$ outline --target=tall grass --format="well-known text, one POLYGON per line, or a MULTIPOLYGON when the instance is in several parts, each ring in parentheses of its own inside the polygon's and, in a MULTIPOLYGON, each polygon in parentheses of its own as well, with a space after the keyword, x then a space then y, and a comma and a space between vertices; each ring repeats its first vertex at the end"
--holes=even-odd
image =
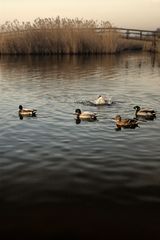
POLYGON ((0 54, 11 54, 20 55, 33 54, 37 55, 68 54, 111 54, 126 50, 141 49, 147 49, 148 45, 144 44, 143 41, 126 40, 121 38, 121 35, 115 30, 111 29, 111 24, 107 21, 98 22, 93 20, 86 20, 77 18, 73 19, 56 17, 57 18, 46 18, 44 19, 38 18, 33 21, 33 23, 27 22, 19 22, 17 19, 12 22, 6 22, 0 26, 0 54), (107 29, 102 32, 103 29, 107 29))
POLYGON ((107 31, 104 35, 96 30, 98 28, 110 28, 111 24, 108 22, 102 22, 98 23, 97 21, 80 19, 72 19, 56 17, 56 18, 35 19, 33 23, 27 22, 23 22, 21 23, 17 20, 11 22, 7 22, 0 26, 0 54, 41 54, 45 55, 58 54, 98 54, 115 53, 118 48, 118 42, 119 34, 115 31, 107 31))

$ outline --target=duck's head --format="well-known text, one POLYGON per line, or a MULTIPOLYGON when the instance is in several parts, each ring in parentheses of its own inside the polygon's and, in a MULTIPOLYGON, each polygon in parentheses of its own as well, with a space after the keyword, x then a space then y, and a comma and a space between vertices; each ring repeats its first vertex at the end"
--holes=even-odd
POLYGON ((134 109, 138 111, 140 110, 140 107, 136 105, 135 107, 134 105, 134 109))
POLYGON ((81 110, 80 109, 76 109, 75 112, 75 113, 78 117, 81 113, 81 110))
POLYGON ((116 115, 115 118, 112 119, 116 121, 121 121, 121 116, 120 115, 116 115))
POLYGON ((23 110, 23 106, 21 105, 19 105, 19 110, 23 110))
POLYGON ((121 116, 120 115, 116 115, 115 120, 117 121, 121 121, 121 116))

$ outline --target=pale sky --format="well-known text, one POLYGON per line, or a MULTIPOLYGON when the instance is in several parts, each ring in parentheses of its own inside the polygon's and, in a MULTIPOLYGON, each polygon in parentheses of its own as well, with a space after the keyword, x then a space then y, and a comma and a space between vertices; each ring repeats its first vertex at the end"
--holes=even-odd
POLYGON ((99 21, 109 21, 113 26, 120 27, 144 29, 154 30, 158 27, 160 27, 160 0, 0 0, 0 25, 6 21, 12 21, 17 18, 20 21, 29 21, 31 22, 38 17, 43 18, 47 18, 51 17, 56 18, 57 16, 71 18, 76 18, 91 19, 99 21))

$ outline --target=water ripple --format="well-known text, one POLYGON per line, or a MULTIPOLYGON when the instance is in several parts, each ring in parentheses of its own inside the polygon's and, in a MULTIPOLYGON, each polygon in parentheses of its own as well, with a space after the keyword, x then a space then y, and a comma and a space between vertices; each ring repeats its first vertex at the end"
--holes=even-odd
POLYGON ((119 57, 113 56, 83 58, 77 57, 60 59, 50 58, 22 59, 1 59, 0 92, 0 105, 1 109, 0 124, 0 168, 1 172, 0 181, 1 201, 32 201, 33 197, 35 202, 50 202, 66 200, 63 193, 67 191, 76 198, 83 195, 92 196, 114 202, 125 203, 160 201, 160 197, 156 192, 160 184, 159 169, 160 165, 159 134, 160 123, 159 94, 160 90, 159 69, 156 65, 151 67, 150 56, 133 54, 119 57), (153 121, 141 121, 137 129, 123 129, 116 131, 116 127, 112 119, 115 115, 119 114, 123 117, 135 118, 134 105, 154 108, 157 112, 157 118, 153 121), (98 121, 94 122, 81 121, 80 124, 76 124, 73 114, 76 108, 96 112, 98 121), (18 104, 38 109, 37 118, 18 118, 18 104), (100 93, 112 98, 113 102, 110 106, 96 106, 92 103, 100 93), (151 185, 155 190, 147 192, 151 185))

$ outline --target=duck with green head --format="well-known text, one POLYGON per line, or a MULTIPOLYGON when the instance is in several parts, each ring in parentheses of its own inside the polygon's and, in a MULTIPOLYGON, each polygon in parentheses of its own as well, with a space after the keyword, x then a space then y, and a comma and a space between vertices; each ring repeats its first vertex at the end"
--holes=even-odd
POLYGON ((21 105, 19 105, 19 112, 18 110, 19 116, 23 116, 21 117, 25 116, 30 117, 35 117, 37 112, 37 110, 35 109, 29 109, 25 108, 21 105))
POLYGON ((76 115, 76 119, 84 120, 89 121, 93 121, 97 120, 97 118, 96 113, 91 112, 87 111, 82 112, 80 109, 76 109, 74 114, 76 115))
POLYGON ((134 106, 135 111, 136 109, 135 114, 136 117, 141 117, 147 119, 145 120, 149 119, 147 120, 154 120, 152 119, 156 118, 156 113, 153 109, 143 108, 142 109, 138 106, 134 106))

